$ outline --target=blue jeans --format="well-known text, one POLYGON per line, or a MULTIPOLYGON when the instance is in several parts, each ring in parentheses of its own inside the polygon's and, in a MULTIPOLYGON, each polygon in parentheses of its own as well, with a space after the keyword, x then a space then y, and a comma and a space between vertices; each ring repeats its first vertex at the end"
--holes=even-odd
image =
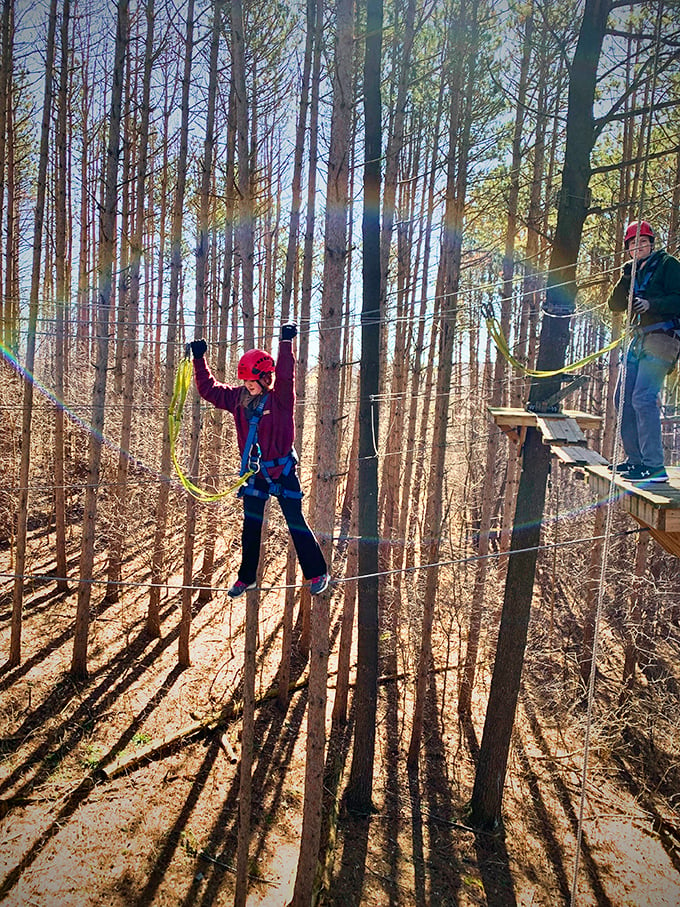
MULTIPOLYGON (((666 335, 653 334, 633 340, 627 353, 626 378, 621 429, 621 438, 627 459, 633 465, 641 465, 654 471, 662 469, 664 465, 659 401, 658 397, 666 376, 673 364, 671 344, 665 342, 672 339, 666 335), (652 353, 662 353, 664 359, 652 353)), ((615 394, 615 404, 618 410, 620 404, 621 378, 620 372, 615 394)))

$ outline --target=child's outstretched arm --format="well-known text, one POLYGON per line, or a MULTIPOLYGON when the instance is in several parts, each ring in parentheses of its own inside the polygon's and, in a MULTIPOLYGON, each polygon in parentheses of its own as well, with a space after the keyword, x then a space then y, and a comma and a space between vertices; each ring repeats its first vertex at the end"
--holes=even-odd
POLYGON ((218 408, 227 410, 233 413, 241 395, 241 387, 232 387, 217 381, 212 374, 205 360, 205 354, 207 350, 206 340, 198 339, 189 344, 193 355, 194 374, 197 389, 200 396, 218 408))
POLYGON ((276 377, 275 388, 276 393, 282 405, 293 414, 295 405, 295 357, 293 351, 293 340, 297 333, 297 325, 293 323, 282 325, 275 373, 276 377))

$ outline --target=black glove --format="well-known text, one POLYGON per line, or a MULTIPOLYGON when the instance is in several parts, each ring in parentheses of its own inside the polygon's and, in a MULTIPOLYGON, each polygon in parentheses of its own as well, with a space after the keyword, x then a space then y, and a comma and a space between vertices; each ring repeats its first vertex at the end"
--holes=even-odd
POLYGON ((282 325, 281 330, 280 341, 286 341, 291 340, 297 336, 298 330, 297 325, 293 322, 282 325))
POLYGON ((192 341, 189 345, 191 349, 194 359, 198 359, 203 358, 207 350, 207 342, 203 338, 192 341))
POLYGON ((632 261, 628 261, 624 263, 622 270, 622 275, 627 278, 630 279, 632 271, 632 261))

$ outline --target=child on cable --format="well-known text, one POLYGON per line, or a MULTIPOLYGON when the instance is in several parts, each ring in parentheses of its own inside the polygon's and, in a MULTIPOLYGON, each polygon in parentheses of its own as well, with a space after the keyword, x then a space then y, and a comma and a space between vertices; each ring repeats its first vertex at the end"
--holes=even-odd
POLYGON ((243 385, 229 386, 216 381, 205 360, 207 345, 202 338, 191 343, 196 386, 201 397, 220 409, 229 410, 234 418, 241 461, 241 476, 251 469, 256 471, 238 493, 243 500, 242 559, 237 579, 227 593, 233 599, 255 587, 265 503, 271 494, 277 497, 291 535, 305 579, 309 580, 311 594, 319 594, 327 588, 330 578, 322 551, 302 512, 302 493, 296 470, 298 459, 294 448, 295 358, 292 346, 298 329, 295 324, 282 325, 277 362, 267 352, 257 349, 248 350, 240 359, 237 374, 243 385))

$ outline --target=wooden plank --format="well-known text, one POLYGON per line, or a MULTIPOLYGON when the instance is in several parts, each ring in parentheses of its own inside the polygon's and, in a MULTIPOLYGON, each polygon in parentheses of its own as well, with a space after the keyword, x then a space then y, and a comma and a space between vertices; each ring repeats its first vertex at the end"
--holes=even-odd
MULTIPOLYGON (((615 478, 616 498, 621 508, 649 527, 657 531, 669 533, 680 532, 680 469, 671 467, 669 471, 670 483, 653 485, 648 488, 639 487, 619 476, 615 478)), ((593 486, 599 498, 604 501, 609 494, 611 475, 608 465, 589 465, 585 467, 589 483, 593 486)))
POLYGON ((680 532, 669 532, 657 530, 647 525, 636 517, 638 523, 648 530, 654 539, 668 552, 676 557, 680 557, 680 532))
POLYGON ((637 519, 652 528, 662 530, 666 527, 663 524, 663 512, 659 507, 655 507, 653 503, 636 493, 630 493, 621 498, 621 504, 624 510, 625 510, 637 519))
MULTIPOLYGON (((502 428, 506 426, 513 428, 520 426, 536 426, 536 414, 525 409, 517 407, 489 407, 488 410, 494 422, 502 428)), ((562 416, 574 419, 582 430, 600 428, 603 417, 576 410, 563 410, 562 416)), ((543 416, 550 414, 539 414, 543 416)))
POLYGON ((598 451, 579 445, 556 445, 551 445, 551 451, 564 463, 570 465, 583 465, 588 464, 592 465, 603 464, 607 462, 598 451))
POLYGON ((650 530, 651 534, 662 547, 671 554, 677 557, 680 557, 680 532, 661 532, 653 530, 650 530))
POLYGON ((680 510, 670 506, 662 511, 663 519, 663 531, 667 533, 680 533, 680 510))
POLYGON ((555 443, 570 444, 582 444, 586 446, 587 440, 576 421, 568 417, 551 415, 536 414, 536 423, 543 436, 544 443, 551 444, 555 443))

